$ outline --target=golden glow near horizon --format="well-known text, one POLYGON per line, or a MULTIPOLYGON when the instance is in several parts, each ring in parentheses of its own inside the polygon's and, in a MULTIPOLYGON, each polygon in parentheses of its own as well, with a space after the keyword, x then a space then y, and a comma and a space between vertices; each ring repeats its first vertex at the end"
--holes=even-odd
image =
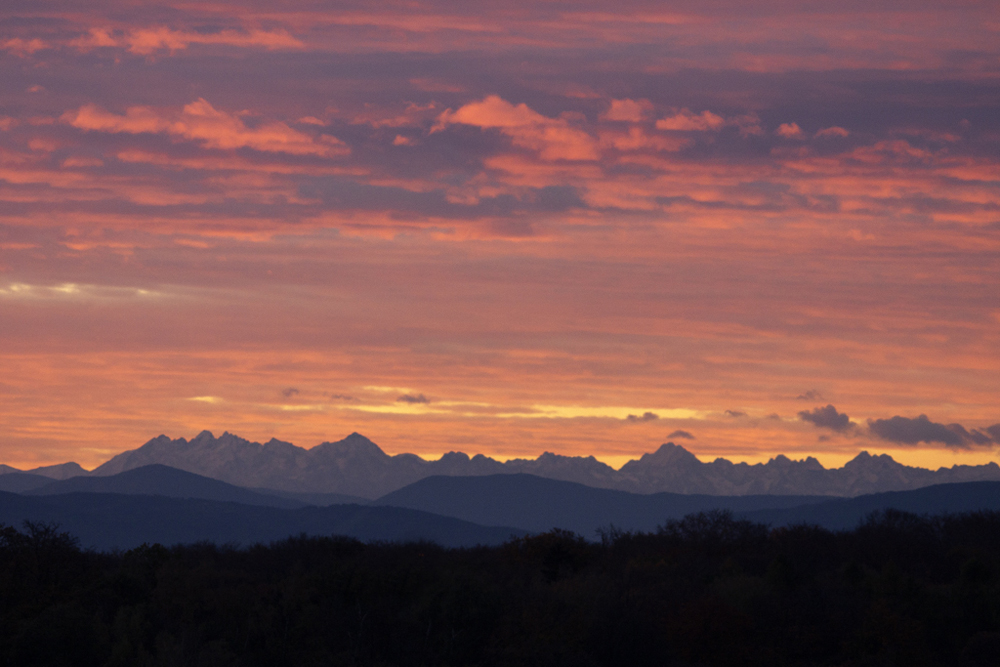
POLYGON ((1 6, 0 95, 0 462, 25 467, 74 460, 90 468, 159 434, 192 437, 203 429, 311 446, 358 430, 392 453, 479 452, 502 460, 542 454, 591 455, 617 466, 672 439, 703 459, 763 462, 778 454, 840 466, 863 449, 927 467, 995 461, 1000 432, 1000 34, 996 2, 843 2, 834 7, 782 2, 701 4, 684 1, 481 3, 349 1, 336 9, 279 0, 140 6, 124 0, 40 2, 1 6))

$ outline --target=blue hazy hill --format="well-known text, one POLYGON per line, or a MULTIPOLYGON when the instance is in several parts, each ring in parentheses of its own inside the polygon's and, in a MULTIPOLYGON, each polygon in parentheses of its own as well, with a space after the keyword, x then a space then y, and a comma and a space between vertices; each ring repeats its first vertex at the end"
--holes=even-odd
POLYGON ((917 514, 931 514, 957 513, 981 510, 1000 510, 1000 482, 981 481, 934 485, 913 490, 878 493, 847 499, 829 500, 809 505, 789 508, 773 508, 743 512, 746 518, 775 526, 807 523, 819 525, 832 530, 853 529, 866 517, 873 512, 892 508, 917 514))
POLYGON ((55 495, 33 496, 0 492, 0 524, 19 526, 25 520, 57 524, 59 528, 79 538, 82 546, 102 550, 134 548, 144 543, 174 544, 206 541, 222 544, 246 545, 271 542, 302 534, 317 536, 341 535, 368 541, 409 541, 426 540, 450 547, 465 547, 498 544, 525 532, 514 528, 486 527, 452 518, 403 508, 344 505, 290 509, 198 499, 170 498, 162 496, 79 492, 55 495))
POLYGON ((101 477, 89 476, 79 476, 59 481, 45 480, 49 483, 23 491, 29 495, 53 495, 79 492, 86 493, 109 493, 133 495, 155 495, 176 498, 188 498, 232 502, 243 504, 290 508, 299 508, 311 504, 298 499, 276 496, 250 490, 213 479, 160 464, 152 464, 128 470, 114 475, 101 477))
POLYGON ((434 476, 425 478, 373 501, 372 505, 406 507, 453 517, 484 525, 509 525, 531 531, 544 531, 556 528, 571 530, 589 538, 594 536, 596 530, 612 525, 623 530, 652 530, 669 519, 680 518, 691 513, 725 508, 738 513, 763 509, 795 507, 827 500, 822 496, 791 496, 769 495, 733 496, 695 495, 668 493, 642 494, 590 487, 579 483, 555 480, 526 474, 500 474, 474 477, 434 476))
POLYGON ((16 493, 22 493, 48 485, 52 482, 52 478, 40 475, 18 471, 10 473, 0 474, 0 491, 4 491, 16 493))

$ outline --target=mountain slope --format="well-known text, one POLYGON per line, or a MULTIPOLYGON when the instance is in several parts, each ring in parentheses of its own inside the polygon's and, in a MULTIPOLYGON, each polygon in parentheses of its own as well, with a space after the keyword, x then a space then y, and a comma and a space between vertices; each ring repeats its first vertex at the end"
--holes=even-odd
POLYGON ((19 525, 25 520, 51 522, 80 539, 83 546, 104 550, 117 548, 130 549, 145 543, 175 544, 201 541, 246 545, 271 542, 296 535, 341 535, 364 540, 408 541, 427 540, 451 547, 467 547, 479 544, 498 544, 524 532, 515 528, 485 527, 451 518, 408 509, 347 505, 285 509, 197 499, 182 499, 151 496, 90 493, 76 493, 47 496, 29 496, 0 492, 0 524, 19 525))
POLYGON ((1000 482, 985 481, 935 485, 913 490, 864 495, 855 498, 830 500, 805 506, 782 509, 770 509, 744 512, 743 516, 752 520, 777 525, 786 525, 802 523, 815 524, 831 529, 853 529, 872 512, 891 508, 918 514, 931 514, 954 513, 982 510, 1000 510, 1000 482))
POLYGON ((544 531, 556 528, 571 530, 589 538, 594 536, 596 530, 610 526, 626 530, 653 530, 668 519, 679 518, 690 513, 715 509, 729 509, 740 512, 769 508, 783 508, 824 501, 820 496, 716 496, 661 493, 644 495, 615 490, 595 488, 580 484, 522 474, 509 474, 474 477, 439 476, 429 477, 373 501, 372 505, 388 505, 422 510, 486 525, 510 525, 532 531, 544 531))
POLYGON ((12 472, 10 473, 0 474, 0 491, 4 491, 16 493, 22 493, 51 484, 53 479, 39 475, 20 472, 12 472))
POLYGON ((128 495, 155 495, 176 498, 191 498, 284 508, 298 508, 310 504, 299 500, 258 493, 217 480, 158 464, 151 464, 109 476, 101 477, 82 476, 54 482, 26 491, 27 495, 54 495, 78 492, 91 493, 112 493, 128 495))

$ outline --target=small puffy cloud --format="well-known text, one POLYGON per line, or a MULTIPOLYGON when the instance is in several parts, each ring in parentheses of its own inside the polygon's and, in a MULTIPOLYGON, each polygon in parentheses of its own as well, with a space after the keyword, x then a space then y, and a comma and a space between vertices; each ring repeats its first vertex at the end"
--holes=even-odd
POLYGON ((46 43, 37 38, 28 40, 20 38, 12 38, 0 43, 0 48, 20 57, 25 57, 46 48, 46 43))
POLYGON ((411 138, 401 135, 396 135, 392 143, 395 146, 410 146, 415 145, 416 142, 411 138))
POLYGON ((495 95, 489 95, 481 101, 465 105, 454 111, 449 109, 439 115, 433 131, 439 131, 452 124, 461 124, 475 126, 484 129, 497 129, 511 138, 515 145, 537 151, 541 159, 548 161, 562 160, 589 161, 598 159, 597 143, 589 134, 570 125, 566 118, 550 118, 536 112, 523 103, 514 105, 495 95))
POLYGON ((849 429, 855 425, 849 418, 847 414, 838 412, 832 404, 828 404, 827 406, 814 408, 812 411, 800 411, 798 414, 800 420, 810 422, 819 427, 828 428, 835 431, 841 432, 849 429))
POLYGON ((110 28, 100 28, 96 27, 90 29, 87 34, 70 42, 70 45, 82 50, 87 50, 98 47, 113 47, 118 46, 118 40, 112 36, 112 32, 110 28))
POLYGON ((216 109, 202 97, 186 106, 178 113, 162 112, 149 107, 129 107, 124 115, 115 114, 89 104, 63 115, 62 120, 79 129, 115 133, 164 133, 177 137, 198 141, 210 148, 228 149, 249 148, 260 151, 307 155, 329 156, 349 153, 348 147, 334 137, 323 135, 318 141, 282 122, 263 123, 249 128, 238 115, 216 109))
POLYGON ((733 410, 728 410, 724 410, 726 415, 734 418, 745 417, 746 413, 741 411, 733 410))
POLYGON ((814 401, 823 400, 823 397, 820 392, 811 389, 797 396, 797 400, 801 400, 814 401))
POLYGON ((431 401, 422 394, 415 395, 405 394, 406 395, 399 396, 396 400, 396 402, 401 402, 411 404, 427 404, 431 401))
POLYGON ((782 123, 775 131, 775 135, 790 139, 800 139, 805 137, 803 130, 795 123, 782 123))
POLYGON ((692 434, 686 431, 682 430, 676 430, 667 435, 667 439, 674 438, 679 438, 692 440, 697 439, 692 434))
POLYGON ((685 108, 673 115, 661 119, 656 122, 656 128, 662 130, 687 131, 718 131, 725 125, 725 119, 707 110, 698 115, 685 108))
POLYGON ((631 122, 641 122, 646 119, 653 106, 649 100, 643 99, 638 100, 626 99, 620 100, 611 100, 610 108, 599 117, 603 120, 631 122))
POLYGON ((815 136, 822 138, 827 138, 838 137, 843 138, 850 135, 850 131, 838 126, 832 126, 834 127, 825 128, 818 131, 815 136))
POLYGON ((658 415, 652 412, 647 411, 640 416, 635 415, 631 414, 627 415, 626 421, 631 422, 646 422, 653 421, 659 419, 658 415))
POLYGON ((941 424, 930 421, 926 415, 919 415, 916 419, 897 416, 887 419, 869 420, 868 427, 873 434, 885 440, 910 445, 916 445, 920 443, 940 443, 950 447, 965 448, 975 445, 987 446, 994 442, 992 430, 996 426, 987 428, 988 435, 976 430, 970 432, 959 424, 941 424))
POLYGON ((289 398, 300 393, 299 389, 292 387, 288 387, 281 391, 282 396, 289 398))

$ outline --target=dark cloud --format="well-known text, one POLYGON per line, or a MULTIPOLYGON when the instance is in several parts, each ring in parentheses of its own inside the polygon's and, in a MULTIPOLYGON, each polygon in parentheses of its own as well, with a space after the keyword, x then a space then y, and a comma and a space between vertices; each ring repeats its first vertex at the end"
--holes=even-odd
POLYGON ((631 422, 646 422, 656 420, 660 417, 656 414, 648 411, 639 416, 630 414, 626 417, 626 421, 631 422))
POLYGON ((331 400, 335 400, 350 401, 354 400, 354 397, 350 395, 338 394, 331 394, 330 397, 331 400))
POLYGON ((289 398, 300 393, 298 389, 293 387, 289 387, 282 390, 281 393, 284 397, 289 398))
POLYGON ((941 443, 949 447, 964 448, 972 446, 988 446, 994 442, 993 433, 994 426, 987 428, 988 435, 977 430, 970 432, 959 424, 941 424, 930 421, 926 415, 920 415, 916 418, 910 418, 895 416, 889 419, 869 420, 868 425, 870 432, 883 439, 903 444, 914 445, 921 443, 941 443))
POLYGON ((741 411, 730 410, 726 409, 725 414, 731 417, 737 418, 746 416, 746 413, 741 411))
POLYGON ((402 402, 412 404, 427 404, 431 401, 422 394, 412 395, 407 394, 401 396, 396 399, 397 402, 402 402))
POLYGON ((800 411, 798 414, 800 420, 811 422, 818 427, 828 428, 832 430, 840 432, 848 429, 855 425, 849 418, 846 413, 839 413, 831 403, 826 406, 814 408, 812 411, 800 411))
POLYGON ((681 430, 675 430, 667 436, 668 439, 673 438, 680 438, 693 440, 697 438, 687 431, 681 430))
POLYGON ((995 443, 996 442, 1000 443, 1000 423, 988 427, 984 430, 992 437, 995 443))
POLYGON ((823 399, 822 394, 816 390, 811 389, 802 394, 798 395, 796 400, 818 401, 823 399))

